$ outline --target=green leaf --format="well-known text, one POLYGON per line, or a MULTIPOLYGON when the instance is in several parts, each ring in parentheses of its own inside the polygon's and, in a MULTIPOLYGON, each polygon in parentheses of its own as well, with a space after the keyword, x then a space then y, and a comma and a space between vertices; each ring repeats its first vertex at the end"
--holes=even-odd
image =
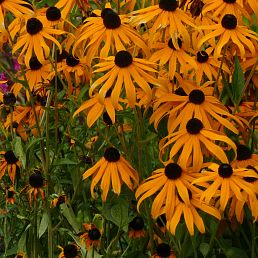
POLYGON ((240 102, 244 88, 245 83, 243 70, 242 69, 238 58, 236 54, 234 60, 234 71, 232 77, 232 94, 233 100, 236 106, 238 106, 240 102))
POLYGON ((76 218, 72 209, 65 204, 61 204, 60 207, 61 212, 67 220, 72 227, 76 234, 77 232, 77 235, 80 231, 80 229, 77 223, 76 218))
POLYGON ((23 151, 22 141, 20 137, 15 137, 14 142, 14 152, 17 157, 20 161, 23 167, 25 168, 26 164, 26 156, 24 150, 23 151))
POLYGON ((79 163, 80 162, 76 162, 71 160, 67 158, 63 158, 58 160, 52 165, 58 166, 59 165, 78 165, 79 163))
POLYGON ((28 224, 21 236, 18 242, 17 251, 18 252, 22 252, 26 251, 25 248, 26 248, 27 232, 28 230, 31 226, 31 224, 28 224))
POLYGON ((39 226, 38 235, 39 238, 44 234, 48 226, 49 221, 47 212, 43 212, 45 213, 43 215, 39 226))
POLYGON ((225 254, 227 257, 228 258, 234 258, 239 257, 244 258, 248 258, 248 256, 244 250, 239 248, 233 247, 229 247, 231 248, 226 249, 225 254))
POLYGON ((204 257, 208 254, 209 250, 209 244, 207 243, 201 243, 199 249, 202 254, 204 257))

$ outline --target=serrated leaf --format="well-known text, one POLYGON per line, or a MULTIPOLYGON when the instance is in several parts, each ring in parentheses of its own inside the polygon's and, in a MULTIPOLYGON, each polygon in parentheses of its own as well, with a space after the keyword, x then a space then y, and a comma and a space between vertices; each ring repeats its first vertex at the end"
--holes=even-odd
POLYGON ((72 227, 76 234, 77 232, 77 235, 80 231, 79 227, 76 220, 73 210, 70 208, 65 204, 61 204, 60 207, 61 212, 67 220, 72 227))
POLYGON ((24 168, 25 168, 26 164, 26 156, 24 150, 23 151, 22 141, 20 137, 15 137, 14 142, 14 152, 17 157, 21 163, 24 168))
POLYGON ((236 54, 234 60, 234 71, 232 77, 232 94, 233 100, 236 106, 238 106, 240 102, 244 88, 245 82, 244 78, 244 74, 238 58, 236 54))
POLYGON ((39 238, 44 234, 48 226, 49 221, 47 212, 46 211, 43 215, 39 226, 38 235, 39 238))

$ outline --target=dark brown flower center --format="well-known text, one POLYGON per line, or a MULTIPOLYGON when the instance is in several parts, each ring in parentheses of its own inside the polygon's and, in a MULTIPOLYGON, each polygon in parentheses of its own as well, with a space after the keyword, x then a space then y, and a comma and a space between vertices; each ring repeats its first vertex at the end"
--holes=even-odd
POLYGON ((7 198, 13 198, 15 194, 15 192, 11 190, 8 190, 7 193, 7 198))
POLYGON ((167 178, 173 180, 175 180, 181 177, 182 173, 182 169, 178 164, 174 163, 168 163, 170 164, 166 165, 164 172, 167 178))
POLYGON ((127 67, 131 65, 133 61, 133 57, 132 56, 128 51, 122 50, 123 51, 119 51, 115 56, 115 63, 118 67, 123 68, 127 67))
POLYGON ((167 11, 172 12, 176 10, 178 6, 178 2, 174 0, 160 0, 159 7, 161 9, 165 11, 167 11))
POLYGON ((49 21, 56 21, 60 19, 61 17, 61 12, 57 7, 53 6, 51 7, 49 7, 46 12, 46 16, 49 21))
POLYGON ((104 158, 109 162, 117 162, 120 158, 120 154, 118 150, 117 149, 113 147, 110 147, 106 149, 104 154, 104 158))
POLYGON ((240 161, 250 159, 252 154, 251 150, 246 146, 241 144, 237 146, 237 160, 240 161))
POLYGON ((3 101, 4 105, 9 106, 13 106, 16 102, 16 98, 14 94, 15 93, 10 92, 6 92, 3 96, 3 101))
POLYGON ((138 216, 136 217, 129 223, 129 227, 134 230, 137 231, 142 230, 144 227, 144 221, 142 217, 138 216))
POLYGON ((162 243, 158 245, 156 249, 157 254, 158 256, 164 258, 162 257, 166 258, 164 257, 169 257, 170 255, 171 250, 169 245, 164 243, 162 243))
POLYGON ((118 14, 113 11, 113 10, 109 8, 106 8, 102 11, 101 16, 102 17, 104 26, 108 29, 114 29, 119 28, 121 24, 121 20, 118 14))
POLYGON ((199 51, 197 54, 197 60, 199 63, 203 63, 207 62, 209 58, 208 54, 204 51, 199 51))
POLYGON ((237 1, 235 0, 223 0, 224 2, 229 4, 234 3, 237 1))
POLYGON ((191 119, 187 122, 186 129, 189 134, 198 134, 203 128, 203 124, 200 120, 196 118, 193 118, 191 119))
POLYGON ((63 249, 64 254, 65 258, 74 258, 78 255, 78 251, 77 247, 73 244, 68 244, 70 245, 66 245, 63 249))
POLYGON ((73 67, 79 64, 79 62, 80 62, 78 58, 76 58, 72 55, 68 55, 66 59, 66 64, 71 67, 73 67))
POLYGON ((224 163, 220 165, 218 171, 219 175, 224 178, 229 178, 233 173, 233 168, 228 164, 224 163))
POLYGON ((27 21, 26 28, 27 31, 30 35, 34 35, 38 33, 43 29, 43 25, 40 20, 39 20, 36 18, 31 18, 27 21))
POLYGON ((203 92, 204 91, 198 90, 192 90, 189 95, 189 101, 194 104, 202 104, 205 100, 205 96, 203 92))
MULTIPOLYGON (((178 50, 177 49, 174 45, 172 40, 171 38, 168 42, 169 49, 170 48, 174 50, 178 50)), ((182 40, 179 38, 177 39, 178 43, 178 47, 181 48, 182 46, 182 40)))
POLYGON ((101 235, 100 231, 96 228, 92 228, 94 229, 90 229, 88 233, 88 235, 90 239, 90 240, 95 241, 93 240, 98 240, 101 236, 101 235))
POLYGON ((232 14, 226 14, 222 19, 221 24, 223 28, 230 30, 235 29, 237 26, 237 18, 232 14))
POLYGON ((34 172, 29 178, 29 183, 31 187, 35 188, 39 188, 43 187, 44 181, 44 177, 43 179, 42 173, 37 171, 38 172, 34 172))
POLYGON ((68 56, 69 55, 67 51, 63 49, 61 54, 58 48, 57 53, 56 60, 57 62, 61 62, 62 60, 67 58, 68 56))
POLYGON ((1 4, 6 0, 0 0, 0 4, 1 4))
POLYGON ((34 56, 30 58, 29 65, 31 69, 31 70, 35 71, 40 69, 42 66, 42 65, 39 61, 36 56, 34 56))
POLYGON ((15 155, 13 151, 9 150, 10 151, 6 151, 4 155, 5 161, 6 159, 7 164, 15 164, 18 160, 15 155))
POLYGON ((61 195, 60 197, 59 195, 56 205, 58 207, 62 204, 66 202, 66 196, 65 195, 61 195))

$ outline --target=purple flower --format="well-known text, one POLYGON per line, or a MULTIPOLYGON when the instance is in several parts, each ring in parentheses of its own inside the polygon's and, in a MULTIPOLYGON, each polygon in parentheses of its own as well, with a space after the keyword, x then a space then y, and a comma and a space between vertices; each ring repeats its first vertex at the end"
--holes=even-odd
POLYGON ((0 80, 7 80, 8 79, 5 73, 3 72, 1 72, 0 75, 0 80))
POLYGON ((8 93, 8 86, 5 82, 4 84, 0 84, 0 90, 4 95, 7 91, 8 93))
POLYGON ((20 65, 17 60, 18 59, 14 59, 13 62, 14 63, 13 66, 14 70, 17 71, 20 69, 20 65))

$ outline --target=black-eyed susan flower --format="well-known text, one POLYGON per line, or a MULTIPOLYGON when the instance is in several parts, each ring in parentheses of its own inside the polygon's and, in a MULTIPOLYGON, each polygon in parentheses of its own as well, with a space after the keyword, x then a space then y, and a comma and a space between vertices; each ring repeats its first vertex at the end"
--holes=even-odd
POLYGON ((15 197, 14 197, 16 193, 13 187, 8 187, 6 190, 6 202, 10 204, 14 204, 15 202, 15 197))
POLYGON ((136 26, 143 23, 147 23, 151 21, 154 21, 150 29, 150 36, 151 38, 154 34, 162 29, 166 29, 168 35, 173 36, 171 35, 177 34, 182 37, 184 43, 188 46, 190 45, 190 36, 186 26, 195 27, 193 19, 185 12, 178 7, 178 1, 174 0, 160 0, 159 4, 152 6, 139 10, 132 12, 134 16, 131 18, 131 22, 132 26, 136 26))
POLYGON ((205 226, 202 218, 199 214, 198 211, 199 209, 207 213, 220 220, 221 216, 219 211, 213 207, 208 205, 203 202, 200 202, 200 198, 199 193, 194 193, 190 191, 188 191, 189 198, 190 202, 190 204, 186 204, 180 197, 175 205, 175 210, 170 220, 167 221, 167 227, 172 234, 175 235, 178 224, 179 223, 182 216, 184 217, 184 221, 189 232, 192 237, 194 234, 194 224, 198 229, 201 233, 205 233, 205 226))
POLYGON ((193 184, 196 184, 206 182, 211 182, 210 186, 204 191, 201 196, 201 200, 205 200, 206 203, 210 203, 212 197, 219 197, 219 202, 220 210, 224 211, 229 201, 233 195, 239 200, 245 202, 244 195, 243 197, 243 192, 245 192, 252 198, 256 198, 256 194, 258 191, 253 184, 247 182, 248 179, 249 178, 258 178, 258 174, 253 171, 246 169, 242 168, 238 169, 233 169, 228 163, 224 163, 220 165, 214 163, 208 167, 210 171, 204 170, 201 177, 193 181, 193 184), (247 180, 244 180, 245 177, 247 180))
POLYGON ((4 93, 3 96, 3 104, 6 106, 14 106, 14 105, 16 102, 16 98, 14 94, 15 93, 13 93, 9 91, 8 91, 4 93))
MULTIPOLYGON (((20 162, 12 150, 7 150, 9 151, 2 151, 1 150, 0 155, 4 157, 1 157, 0 160, 0 180, 5 174, 6 168, 8 171, 8 173, 9 177, 14 184, 15 180, 18 171, 20 173, 20 162)), ((20 174, 18 175, 20 176, 20 174)))
POLYGON ((93 248, 97 248, 100 246, 101 232, 94 224, 90 224, 84 223, 83 226, 86 232, 81 235, 80 234, 80 239, 83 244, 85 244, 87 250, 88 250, 93 247, 93 248))
MULTIPOLYGON (((110 89, 106 94, 103 105, 99 100, 99 95, 98 93, 88 100, 85 101, 75 112, 73 116, 75 116, 81 112, 83 111, 86 113, 87 119, 87 123, 88 127, 91 127, 99 118, 102 114, 109 117, 107 119, 111 120, 111 124, 115 124, 115 118, 116 110, 122 110, 123 108, 119 103, 117 109, 115 109, 112 102, 110 97, 112 92, 110 89)), ((119 99, 120 102, 123 99, 119 99)))
MULTIPOLYGON (((96 11, 100 16, 87 18, 84 23, 79 32, 79 35, 75 42, 73 51, 82 44, 88 48, 87 53, 87 57, 89 60, 89 65, 94 56, 102 42, 105 42, 103 46, 100 51, 100 58, 108 57, 111 47, 115 49, 117 53, 122 50, 126 50, 127 46, 134 45, 138 47, 148 56, 150 52, 147 46, 139 34, 128 25, 128 18, 123 15, 119 15, 112 10, 110 4, 107 5, 110 7, 103 9, 100 13, 96 11)), ((115 54, 114 52, 111 54, 115 54)))
POLYGON ((105 150, 104 156, 92 167, 85 172, 84 171, 83 178, 84 180, 91 176, 92 176, 91 189, 91 194, 94 198, 94 189, 97 184, 101 180, 100 187, 102 191, 102 200, 106 201, 107 196, 110 189, 110 185, 112 184, 113 191, 118 195, 120 194, 122 184, 124 183, 132 190, 138 185, 139 179, 137 172, 134 169, 123 157, 116 148, 110 147, 105 150))
POLYGON ((251 39, 257 40, 257 34, 253 31, 250 30, 245 26, 238 25, 238 19, 232 14, 227 14, 223 16, 218 24, 207 26, 201 26, 201 29, 208 29, 213 31, 209 33, 199 40, 198 47, 199 49, 202 45, 202 44, 210 39, 215 37, 219 37, 217 44, 215 46, 214 53, 214 57, 216 58, 220 57, 221 51, 223 47, 229 42, 233 42, 239 50, 241 58, 245 58, 246 48, 250 51, 253 56, 256 54, 255 47, 251 39))
POLYGON ((95 81, 90 87, 89 91, 89 95, 92 96, 92 94, 103 82, 103 84, 99 90, 99 99, 101 103, 103 103, 108 90, 112 88, 111 100, 115 108, 117 108, 119 104, 119 99, 122 93, 124 85, 125 90, 125 94, 127 98, 129 107, 134 107, 136 103, 136 85, 142 89, 147 95, 148 99, 152 99, 152 92, 150 84, 157 85, 159 84, 156 78, 154 77, 157 72, 155 69, 156 68, 156 64, 152 62, 138 58, 133 58, 131 54, 127 51, 123 50, 118 52, 115 56, 111 56, 107 58, 104 58, 104 61, 99 63, 95 67, 94 73, 105 72, 105 75, 95 81))
POLYGON ((198 175, 198 173, 189 173, 189 171, 183 169, 179 164, 173 163, 169 163, 163 168, 161 168, 154 171, 151 176, 144 180, 142 184, 137 188, 135 195, 138 200, 137 205, 138 211, 141 204, 144 200, 157 193, 152 204, 151 215, 156 218, 165 212, 167 219, 170 219, 173 214, 175 207, 177 197, 178 198, 177 194, 187 203, 189 203, 188 190, 198 191, 197 187, 192 187, 191 183, 198 175))
POLYGON ((61 251, 61 252, 58 257, 59 258, 80 258, 79 249, 79 247, 75 244, 69 244, 63 247, 59 246, 58 247, 61 251))
POLYGON ((15 258, 27 258, 26 254, 22 252, 20 252, 16 254, 15 258))
POLYGON ((214 142, 217 141, 225 143, 236 152, 236 145, 230 138, 223 134, 217 131, 210 129, 206 129, 203 124, 202 121, 196 118, 191 118, 187 123, 185 128, 178 131, 170 134, 164 138, 160 142, 160 157, 162 157, 163 152, 169 145, 173 145, 169 151, 169 156, 171 160, 175 159, 178 154, 178 163, 180 163, 183 168, 185 168, 192 165, 194 171, 199 171, 203 166, 204 157, 207 156, 207 153, 215 156, 219 160, 224 163, 228 163, 228 159, 222 147, 218 145, 219 144, 214 142))
POLYGON ((62 194, 58 196, 51 201, 51 207, 55 207, 59 208, 60 205, 65 203, 67 202, 67 198, 66 194, 62 194))
POLYGON ((35 169, 33 173, 34 174, 31 174, 29 178, 29 182, 30 188, 27 193, 28 193, 29 203, 31 204, 33 200, 35 201, 37 201, 38 195, 39 193, 43 201, 45 198, 45 196, 43 188, 45 184, 45 180, 40 170, 36 169, 35 169), (33 196, 33 199, 32 198, 33 196))
POLYGON ((235 168, 245 168, 249 166, 258 166, 258 155, 253 153, 252 152, 249 147, 245 146, 247 145, 240 144, 238 145, 237 146, 237 155, 236 160, 234 160, 231 164, 232 167, 235 168))
POLYGON ((145 237, 146 233, 144 229, 144 220, 141 216, 137 216, 129 223, 128 228, 128 235, 130 238, 134 238, 134 239, 138 238, 145 237))
POLYGON ((24 54, 24 61, 27 67, 30 67, 29 62, 31 57, 35 55, 40 63, 44 63, 49 56, 50 52, 49 42, 53 43, 58 47, 60 52, 62 52, 62 48, 60 44, 57 40, 53 35, 61 35, 65 33, 64 31, 51 28, 52 27, 46 27, 41 17, 33 17, 27 20, 26 25, 21 29, 19 38, 16 43, 13 47, 12 52, 13 54, 22 48, 18 58, 19 62, 21 62, 24 54))
POLYGON ((153 258, 165 258, 163 257, 170 258, 176 258, 176 254, 175 253, 168 244, 164 243, 160 243, 156 248, 156 252, 150 257, 153 258))
POLYGON ((173 93, 169 93, 157 99, 157 103, 155 104, 157 108, 152 116, 151 121, 156 121, 155 128, 158 124, 159 120, 155 116, 160 117, 168 115, 172 118, 168 120, 168 132, 174 132, 179 126, 179 129, 185 128, 186 124, 190 118, 195 118, 201 120, 205 128, 210 129, 214 128, 213 123, 213 119, 217 120, 219 123, 236 134, 238 134, 238 129, 228 120, 231 119, 237 123, 237 124, 242 125, 242 122, 236 117, 228 112, 227 108, 215 97, 212 95, 214 89, 210 86, 211 82, 207 82, 200 87, 192 82, 187 80, 182 79, 181 77, 176 74, 176 79, 177 77, 179 83, 182 88, 180 91, 178 90, 173 93), (161 111, 162 116, 160 114, 161 111))
POLYGON ((178 69, 178 65, 179 67, 179 72, 182 73, 186 73, 189 71, 185 69, 189 66, 189 70, 193 69, 197 70, 197 66, 196 62, 193 57, 186 52, 186 49, 181 39, 179 38, 170 38, 168 42, 166 43, 158 43, 154 45, 153 44, 153 49, 157 47, 161 49, 154 52, 150 59, 150 61, 157 62, 162 66, 168 64, 168 69, 170 78, 174 78, 175 73, 178 69))

